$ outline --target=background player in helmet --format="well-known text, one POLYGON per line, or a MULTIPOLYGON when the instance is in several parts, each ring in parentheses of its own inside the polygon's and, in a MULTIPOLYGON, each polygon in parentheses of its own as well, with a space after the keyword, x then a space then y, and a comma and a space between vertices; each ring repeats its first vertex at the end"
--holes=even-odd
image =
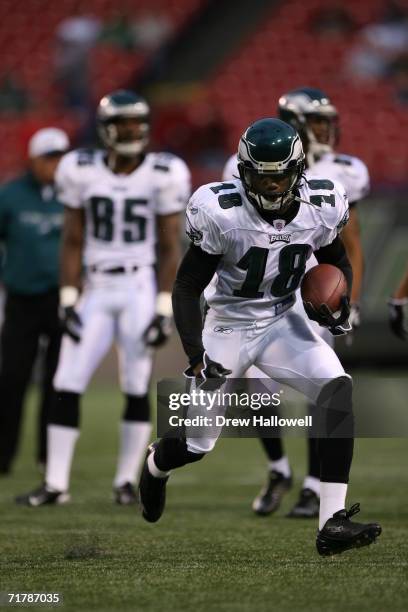
POLYGON ((61 200, 66 205, 62 253, 60 305, 65 334, 54 384, 57 391, 57 404, 48 431, 50 449, 44 486, 16 500, 34 506, 50 503, 62 503, 68 499, 69 477, 74 448, 79 432, 79 400, 97 366, 115 339, 118 346, 121 388, 125 396, 125 408, 121 427, 120 448, 114 484, 116 501, 121 504, 133 503, 136 499, 133 485, 151 431, 148 392, 152 363, 152 347, 161 345, 169 337, 172 312, 171 291, 180 255, 180 213, 184 208, 190 193, 190 173, 181 159, 167 153, 146 153, 150 126, 149 107, 144 99, 129 91, 116 91, 102 98, 97 111, 98 130, 106 150, 77 150, 64 157, 57 171, 57 183, 61 200), (157 283, 154 268, 156 256, 156 241, 159 255, 157 283), (83 264, 85 268, 85 279, 81 277, 83 264))
MULTIPOLYGON (((363 256, 358 215, 356 204, 369 192, 369 175, 365 164, 358 158, 337 153, 334 149, 339 139, 339 125, 337 109, 325 93, 317 89, 305 87, 288 92, 279 99, 278 109, 279 117, 294 127, 301 137, 306 157, 307 176, 319 175, 339 181, 345 188, 349 200, 350 212, 349 220, 343 229, 341 237, 353 270, 353 285, 351 293, 351 311, 349 320, 354 329, 360 325, 360 300, 363 272, 363 256)), ((266 438, 261 440, 269 460, 267 482, 253 502, 253 508, 256 513, 264 516, 277 510, 284 494, 292 487, 292 474, 288 459, 284 452, 280 438, 266 438)), ((304 480, 298 501, 287 516, 306 518, 318 515, 320 485, 318 476, 319 472, 319 463, 316 440, 308 439, 308 473, 304 480)), ((229 180, 237 175, 237 158, 234 154, 228 161, 223 172, 223 180, 229 180)), ((316 325, 314 330, 333 346, 333 337, 323 328, 316 325)), ((262 373, 251 370, 247 376, 260 377, 262 373)), ((308 263, 308 268, 316 264, 316 260, 312 257, 308 263)), ((302 304, 299 296, 297 307, 302 311, 302 304)))
MULTIPOLYGON (((332 348, 315 333, 306 319, 293 309, 295 294, 305 272, 307 259, 314 252, 318 261, 333 264, 343 270, 351 287, 351 268, 338 233, 348 216, 347 198, 341 184, 321 177, 309 182, 303 178, 304 154, 299 136, 292 127, 278 119, 258 120, 248 128, 240 140, 238 157, 239 179, 219 184, 204 185, 193 194, 187 209, 187 229, 192 243, 179 268, 173 293, 175 321, 190 365, 187 375, 221 385, 229 375, 238 379, 251 366, 257 366, 269 378, 282 381, 303 392, 323 410, 326 426, 331 427, 336 414, 333 386, 340 391, 342 409, 347 411, 346 420, 352 425, 351 379, 345 372, 332 348), (205 295, 209 308, 202 331, 199 296, 216 274, 215 286, 205 295), (216 333, 225 324, 232 331, 228 334, 216 333), (321 206, 310 204, 313 198, 320 197, 321 206), (286 240, 278 240, 284 224, 286 240)), ((323 555, 334 554, 357 546, 371 543, 381 532, 380 525, 352 523, 349 519, 358 510, 355 506, 348 512, 344 509, 348 478, 353 449, 352 430, 349 437, 324 437, 319 440, 322 488, 317 545, 318 552, 323 555)), ((147 521, 156 522, 164 511, 166 485, 170 470, 198 460, 213 448, 220 431, 206 437, 165 437, 150 447, 141 475, 140 490, 143 515, 147 521)), ((310 314, 333 333, 342 332, 349 314, 348 298, 343 296, 341 313, 337 320, 329 313, 321 317, 316 310, 310 314)))

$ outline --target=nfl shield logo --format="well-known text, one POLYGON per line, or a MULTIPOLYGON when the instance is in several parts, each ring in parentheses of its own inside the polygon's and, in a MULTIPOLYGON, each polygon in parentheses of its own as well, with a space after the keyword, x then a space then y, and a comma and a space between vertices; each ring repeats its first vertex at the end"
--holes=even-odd
POLYGON ((273 224, 274 228, 278 231, 282 231, 284 228, 286 224, 286 221, 281 219, 276 219, 278 220, 273 220, 273 224))

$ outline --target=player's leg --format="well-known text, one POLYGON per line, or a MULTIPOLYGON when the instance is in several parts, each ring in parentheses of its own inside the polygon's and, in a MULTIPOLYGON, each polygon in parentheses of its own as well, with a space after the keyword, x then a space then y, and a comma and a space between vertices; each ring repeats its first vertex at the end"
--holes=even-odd
POLYGON ((39 464, 45 466, 47 453, 47 426, 50 418, 55 392, 53 386, 53 379, 57 368, 59 355, 61 344, 61 329, 57 314, 58 308, 58 294, 49 300, 48 308, 45 311, 43 317, 43 328, 47 342, 44 353, 44 362, 42 375, 42 379, 38 421, 37 428, 37 460, 39 464))
MULTIPOLYGON (((318 452, 318 447, 319 443, 318 439, 308 436, 307 441, 307 474, 304 479, 298 499, 287 515, 290 518, 314 518, 319 515, 320 493, 320 460, 318 452)), ((318 335, 331 347, 334 348, 334 338, 327 329, 308 319, 304 309, 302 301, 299 295, 297 301, 294 307, 294 311, 303 316, 314 331, 318 335)), ((313 403, 308 406, 309 411, 313 412, 313 403)))
POLYGON ((106 308, 106 301, 109 296, 104 296, 102 291, 90 291, 84 293, 78 305, 78 311, 82 319, 81 340, 77 343, 67 336, 63 337, 57 371, 54 378, 55 396, 47 430, 47 442, 48 452, 44 486, 26 495, 20 496, 16 499, 17 503, 37 506, 52 503, 64 503, 70 499, 68 494, 71 466, 76 442, 79 436, 79 420, 80 398, 97 366, 112 344, 114 331, 114 320, 106 308))
POLYGON ((379 525, 368 525, 352 523, 348 520, 351 515, 345 511, 345 500, 353 452, 352 411, 352 385, 350 377, 346 375, 334 351, 319 337, 313 331, 306 321, 296 313, 290 313, 274 324, 272 329, 259 344, 258 354, 255 360, 256 365, 275 380, 279 380, 304 393, 315 404, 322 418, 323 435, 319 440, 321 495, 317 546, 320 554, 334 554, 353 547, 371 543, 381 531, 379 525), (339 524, 342 530, 341 537, 334 535, 339 524), (279 363, 275 360, 278 353, 279 363))
MULTIPOLYGON (((144 519, 150 522, 157 522, 164 511, 166 486, 171 470, 175 469, 200 460, 213 449, 220 434, 222 427, 213 427, 210 434, 200 437, 188 436, 188 431, 180 432, 179 437, 174 437, 174 433, 164 437, 149 447, 145 463, 142 471, 139 488, 144 519)), ((228 325, 230 332, 215 331, 225 329, 225 322, 218 324, 211 316, 207 316, 203 333, 203 343, 206 351, 212 360, 216 361, 232 371, 231 378, 240 377, 251 364, 245 349, 244 333, 238 329, 228 325)), ((200 415, 205 416, 207 412, 206 405, 194 407, 194 416, 200 415)), ((187 418, 191 408, 187 409, 187 418)))
MULTIPOLYGON (((268 459, 267 474, 266 482, 258 494, 253 501, 252 508, 257 515, 262 516, 270 515, 280 507, 283 497, 292 488, 292 473, 288 458, 284 452, 283 443, 280 432, 278 429, 275 437, 261 437, 260 440, 268 459)), ((258 380, 264 378, 268 378, 268 389, 270 393, 274 392, 273 387, 278 384, 269 379, 264 372, 255 366, 251 366, 246 373, 248 388, 250 393, 257 390, 258 380)), ((265 416, 269 416, 269 414, 264 408, 265 416)))
POLYGON ((18 297, 8 296, 5 308, 5 318, 1 336, 0 396, 1 400, 0 419, 0 472, 5 474, 9 472, 18 447, 24 398, 29 383, 38 345, 39 336, 38 317, 36 312, 30 310, 29 305, 18 297))
POLYGON ((318 448, 319 446, 319 439, 312 437, 307 437, 307 458, 308 472, 304 479, 297 501, 287 515, 288 518, 314 518, 319 515, 320 495, 320 460, 318 448))
POLYGON ((118 318, 117 337, 121 388, 125 396, 125 408, 120 426, 119 452, 116 471, 113 484, 115 499, 119 504, 135 504, 137 497, 134 488, 151 434, 149 387, 152 368, 153 350, 147 347, 143 339, 143 334, 154 316, 156 292, 153 271, 147 268, 140 270, 129 280, 129 284, 123 288, 123 307, 118 318))

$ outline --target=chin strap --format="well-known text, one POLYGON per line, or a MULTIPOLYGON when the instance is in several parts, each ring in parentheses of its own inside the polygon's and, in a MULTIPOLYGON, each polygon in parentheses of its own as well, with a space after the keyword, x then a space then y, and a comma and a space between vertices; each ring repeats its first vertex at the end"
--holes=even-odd
POLYGON ((298 196, 295 195, 294 198, 294 200, 299 201, 297 202, 307 204, 315 208, 317 207, 309 201, 303 199, 298 196))

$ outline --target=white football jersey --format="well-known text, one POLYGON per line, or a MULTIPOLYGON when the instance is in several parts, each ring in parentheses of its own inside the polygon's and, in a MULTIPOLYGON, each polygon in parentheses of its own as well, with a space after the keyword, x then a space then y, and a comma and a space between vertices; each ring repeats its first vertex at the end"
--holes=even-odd
MULTIPOLYGON (((359 158, 353 156, 332 152, 326 154, 310 168, 306 170, 306 176, 320 176, 340 182, 344 187, 350 204, 356 203, 367 195, 370 189, 370 179, 367 167, 359 158)), ((227 161, 223 169, 222 178, 223 181, 228 181, 239 176, 237 165, 237 155, 233 154, 227 161)))
POLYGON ((84 253, 84 262, 85 266, 112 267, 126 263, 138 266, 153 265, 156 259, 155 251, 156 237, 156 215, 167 215, 184 210, 191 191, 190 173, 184 161, 174 155, 165 153, 148 153, 139 167, 130 174, 115 174, 107 166, 104 159, 105 153, 101 150, 77 150, 64 155, 57 169, 56 182, 60 201, 68 207, 84 209, 86 223, 84 253))
POLYGON ((277 219, 271 224, 264 220, 247 198, 240 180, 204 185, 193 194, 187 208, 187 233, 192 241, 208 254, 222 254, 216 274, 205 293, 206 301, 219 318, 253 321, 274 316, 273 306, 295 293, 304 275, 307 261, 313 252, 331 243, 348 219, 348 206, 347 197, 341 184, 325 178, 314 178, 299 188, 300 198, 312 204, 301 203, 297 214, 293 220, 286 224, 284 220, 277 219))
POLYGON ((307 170, 306 174, 308 177, 318 175, 340 182, 345 188, 348 198, 350 204, 356 203, 368 195, 370 188, 370 180, 368 170, 365 164, 357 157, 331 152, 325 154, 319 161, 315 163, 311 169, 307 170))

